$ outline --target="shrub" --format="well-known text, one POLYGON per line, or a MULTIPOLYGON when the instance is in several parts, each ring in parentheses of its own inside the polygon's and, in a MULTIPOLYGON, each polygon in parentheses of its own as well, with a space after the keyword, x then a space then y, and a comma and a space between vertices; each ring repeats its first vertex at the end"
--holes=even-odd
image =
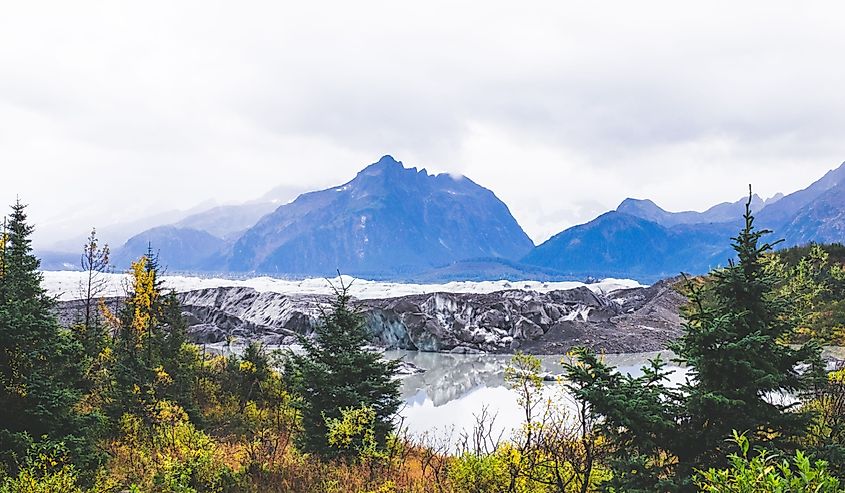
POLYGON ((744 434, 739 435, 734 431, 734 440, 742 453, 729 455, 730 467, 725 469, 711 469, 702 473, 696 483, 702 491, 717 493, 758 493, 803 492, 832 493, 841 491, 839 480, 828 474, 826 461, 812 461, 801 451, 797 451, 791 460, 781 459, 775 454, 761 449, 755 457, 749 459, 749 442, 744 434))
POLYGON ((48 450, 36 451, 32 452, 18 472, 17 476, 8 478, 0 482, 0 493, 81 493, 82 490, 78 483, 78 475, 73 465, 66 463, 62 445, 52 447, 48 450))
POLYGON ((120 419, 121 437, 110 445, 114 458, 109 467, 115 483, 126 485, 134 485, 142 491, 161 491, 186 493, 201 492, 224 492, 236 485, 237 477, 234 471, 224 463, 216 443, 206 434, 195 428, 182 408, 168 401, 160 401, 155 404, 152 414, 155 418, 151 427, 146 426, 141 418, 127 413, 120 419))
POLYGON ((465 453, 451 464, 449 471, 449 479, 456 492, 465 493, 484 493, 508 491, 511 477, 509 472, 506 458, 499 454, 479 455, 465 453))

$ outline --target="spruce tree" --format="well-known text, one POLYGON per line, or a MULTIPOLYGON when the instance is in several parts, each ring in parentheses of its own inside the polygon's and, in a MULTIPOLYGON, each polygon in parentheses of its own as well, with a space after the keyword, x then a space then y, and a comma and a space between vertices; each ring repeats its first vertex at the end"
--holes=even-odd
POLYGON ((795 399, 814 382, 817 376, 811 369, 820 367, 820 350, 813 342, 794 349, 785 343, 792 328, 789 303, 776 288, 776 276, 765 268, 764 256, 776 244, 762 241, 770 231, 756 229, 748 200, 744 216, 744 227, 731 243, 739 260, 711 273, 712 281, 701 287, 689 282, 691 304, 685 315, 684 335, 672 346, 677 362, 688 368, 687 381, 678 388, 671 388, 661 362, 655 361, 637 378, 622 375, 605 365, 590 352, 582 349, 576 352, 577 361, 567 366, 567 378, 571 380, 576 398, 587 402, 600 417, 602 431, 614 448, 612 486, 618 491, 694 491, 693 478, 697 471, 726 467, 731 447, 728 441, 734 431, 745 434, 753 445, 788 449, 794 438, 806 430, 809 415, 796 409, 795 399))
POLYGON ((2 268, 0 276, 0 456, 8 469, 15 470, 25 456, 28 448, 36 442, 63 443, 72 460, 83 467, 89 466, 98 459, 93 450, 93 434, 96 429, 96 415, 78 413, 75 407, 82 397, 83 376, 85 371, 82 348, 69 332, 61 328, 54 312, 55 302, 43 289, 38 259, 32 254, 31 237, 34 228, 27 222, 25 206, 18 201, 13 207, 7 222, 0 251, 2 268))
POLYGON ((116 315, 106 314, 114 326, 113 355, 110 372, 113 380, 106 391, 106 412, 115 424, 125 412, 147 417, 157 401, 164 399, 174 401, 187 411, 192 418, 198 418, 194 399, 195 381, 199 364, 198 355, 187 345, 186 326, 179 302, 174 293, 164 291, 160 277, 157 258, 144 256, 131 264, 130 272, 131 286, 125 302, 116 315))
POLYGON ((748 200, 744 217, 744 228, 731 240, 739 262, 731 261, 726 268, 713 271, 711 285, 706 293, 694 286, 691 290, 691 309, 687 314, 684 334, 672 348, 679 362, 690 368, 689 379, 681 390, 686 394, 688 422, 684 423, 687 438, 676 452, 682 464, 701 469, 724 466, 731 446, 724 440, 735 431, 746 434, 753 445, 782 446, 805 430, 809 415, 791 409, 795 405, 780 402, 785 395, 797 395, 808 388, 812 375, 799 369, 819 366, 820 351, 816 344, 811 343, 795 348, 785 344, 793 328, 789 314, 792 303, 776 289, 777 277, 765 268, 764 257, 779 242, 769 243, 762 239, 772 231, 756 229, 748 200))
POLYGON ((613 476, 605 486, 611 491, 634 493, 648 493, 656 491, 671 491, 677 488, 674 473, 676 462, 668 451, 676 450, 678 443, 687 439, 679 430, 679 416, 683 415, 683 395, 668 385, 670 370, 666 369, 666 361, 658 357, 642 368, 642 375, 636 377, 621 373, 607 364, 592 351, 584 348, 574 348, 570 354, 572 361, 564 362, 568 388, 579 403, 587 403, 594 420, 598 422, 597 429, 593 430, 609 442, 608 464, 613 471, 613 476))
POLYGON ((291 354, 286 364, 285 375, 289 387, 298 398, 298 406, 301 413, 303 431, 298 438, 298 445, 302 451, 316 454, 325 458, 349 455, 349 449, 342 451, 329 446, 327 436, 327 420, 340 419, 344 409, 371 407, 375 414, 373 429, 376 446, 383 446, 393 427, 393 421, 400 405, 399 382, 393 378, 397 368, 396 361, 384 361, 378 353, 366 348, 367 334, 361 314, 351 307, 348 286, 341 284, 330 308, 322 314, 320 322, 315 330, 315 339, 301 338, 304 354, 291 354))

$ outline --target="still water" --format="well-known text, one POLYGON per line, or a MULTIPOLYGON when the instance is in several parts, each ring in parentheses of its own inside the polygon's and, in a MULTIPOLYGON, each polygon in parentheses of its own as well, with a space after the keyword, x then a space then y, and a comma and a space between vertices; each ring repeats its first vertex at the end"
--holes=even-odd
MULTIPOLYGON (((401 351, 387 351, 386 357, 404 360, 426 371, 422 373, 402 377, 402 397, 406 403, 401 412, 403 424, 412 435, 432 434, 451 437, 456 440, 461 433, 470 433, 476 424, 476 417, 485 409, 495 417, 493 429, 496 435, 502 434, 506 436, 520 424, 522 413, 518 405, 516 394, 507 388, 504 379, 504 371, 510 360, 510 355, 429 353, 401 351)), ((668 352, 649 352, 604 356, 605 363, 615 366, 621 371, 635 376, 642 375, 641 367, 651 359, 659 356, 666 362, 673 356, 668 352)), ((546 382, 544 386, 544 395, 566 405, 571 399, 558 382, 546 382)), ((559 355, 540 356, 543 371, 557 376, 564 372, 559 355)), ((686 370, 671 362, 666 368, 673 371, 670 380, 676 383, 683 381, 686 370)))
MULTIPOLYGON (((453 446, 462 433, 470 433, 476 425, 476 417, 485 410, 495 418, 492 428, 494 434, 506 437, 521 424, 522 415, 515 393, 507 388, 504 379, 504 372, 512 356, 492 354, 454 354, 390 350, 385 352, 385 357, 404 361, 426 371, 401 377, 401 391, 404 405, 400 413, 403 427, 411 434, 417 436, 427 435, 449 438, 453 446)), ((641 369, 649 360, 659 357, 668 363, 666 368, 671 371, 669 384, 683 383, 688 369, 671 362, 672 352, 653 352, 604 355, 604 362, 634 377, 643 374, 641 369)), ((545 382, 543 395, 567 406, 573 401, 558 382, 545 382)), ((564 374, 560 355, 538 355, 541 361, 542 371, 554 375, 564 374)), ((822 355, 829 360, 845 361, 845 347, 827 347, 822 355)), ((244 345, 223 346, 225 345, 207 345, 206 349, 221 354, 241 353, 244 345)), ((791 396, 771 396, 775 400, 792 400, 791 396)), ((281 348, 267 347, 271 350, 281 348)))
MULTIPOLYGON (((387 351, 386 357, 407 361, 426 372, 402 377, 402 397, 406 403, 401 412, 403 424, 411 434, 419 436, 425 433, 452 437, 454 441, 462 433, 470 433, 476 424, 476 417, 486 408, 490 414, 495 415, 494 432, 506 436, 519 426, 522 416, 515 393, 508 389, 504 380, 504 370, 510 361, 511 355, 430 353, 402 351, 387 351)), ((656 357, 668 362, 666 369, 672 371, 668 383, 677 385, 685 380, 687 369, 671 362, 672 352, 654 352, 604 355, 604 362, 634 377, 641 375, 643 366, 656 357)), ((544 386, 544 395, 566 405, 573 401, 558 382, 546 382, 544 386)), ((555 375, 564 373, 560 355, 540 356, 543 371, 555 375)), ((822 355, 829 361, 845 361, 845 347, 826 347, 822 355)), ((786 395, 772 396, 773 400, 785 402, 795 398, 786 395)))

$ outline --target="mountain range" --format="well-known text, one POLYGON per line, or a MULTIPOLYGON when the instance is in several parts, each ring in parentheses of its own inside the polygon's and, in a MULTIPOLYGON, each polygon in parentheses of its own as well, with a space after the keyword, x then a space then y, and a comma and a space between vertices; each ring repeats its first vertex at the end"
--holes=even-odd
MULTIPOLYGON (((588 273, 594 276, 622 276, 648 281, 674 276, 681 272, 699 274, 725 264, 734 256, 729 244, 742 225, 742 217, 748 198, 742 198, 736 202, 719 204, 703 212, 668 212, 649 200, 625 199, 615 211, 608 212, 585 224, 572 227, 556 235, 539 246, 523 259, 524 263, 542 266, 573 275, 588 273)), ((784 239, 779 248, 815 242, 831 243, 845 241, 845 162, 806 188, 788 195, 779 194, 767 200, 751 195, 751 209, 755 216, 755 226, 774 231, 773 239, 784 239)))
MULTIPOLYGON (((170 272, 220 273, 241 275, 264 274, 295 277, 335 275, 337 271, 361 277, 426 282, 465 279, 530 279, 545 280, 623 277, 649 282, 684 272, 699 274, 726 263, 734 255, 728 244, 739 229, 747 198, 718 204, 704 211, 669 212, 647 199, 626 198, 618 207, 586 223, 566 229, 536 247, 501 200, 494 193, 466 177, 447 174, 432 175, 424 169, 408 168, 388 155, 360 171, 351 181, 328 189, 301 194, 290 202, 279 201, 280 191, 243 205, 211 207, 138 233, 114 251, 113 262, 119 270, 152 247, 170 272)), ((786 246, 815 242, 845 242, 845 163, 801 191, 765 199, 753 194, 750 202, 758 225, 776 231, 786 246)), ((45 254, 45 268, 68 262, 65 254, 45 254)))

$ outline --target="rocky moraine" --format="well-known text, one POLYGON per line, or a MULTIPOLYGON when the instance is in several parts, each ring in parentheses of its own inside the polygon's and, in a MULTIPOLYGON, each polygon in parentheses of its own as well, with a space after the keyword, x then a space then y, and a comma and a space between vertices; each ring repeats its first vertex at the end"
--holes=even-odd
MULTIPOLYGON (((681 332, 680 306, 686 301, 667 280, 650 286, 617 290, 606 293, 597 293, 585 287, 543 293, 516 289, 481 294, 465 293, 438 293, 410 295, 384 299, 354 300, 371 334, 371 344, 385 348, 438 352, 473 353, 480 352, 503 353, 519 351, 538 354, 561 354, 575 346, 586 346, 600 352, 619 353, 661 350, 681 332)), ((212 344, 236 340, 241 342, 257 340, 272 345, 293 345, 299 336, 312 334, 322 311, 332 301, 330 296, 263 292, 245 287, 219 287, 179 293, 191 340, 200 344, 212 344)), ((71 323, 79 311, 81 301, 64 301, 59 304, 60 317, 65 324, 71 323)), ((111 298, 108 303, 119 304, 120 298, 111 298)))

